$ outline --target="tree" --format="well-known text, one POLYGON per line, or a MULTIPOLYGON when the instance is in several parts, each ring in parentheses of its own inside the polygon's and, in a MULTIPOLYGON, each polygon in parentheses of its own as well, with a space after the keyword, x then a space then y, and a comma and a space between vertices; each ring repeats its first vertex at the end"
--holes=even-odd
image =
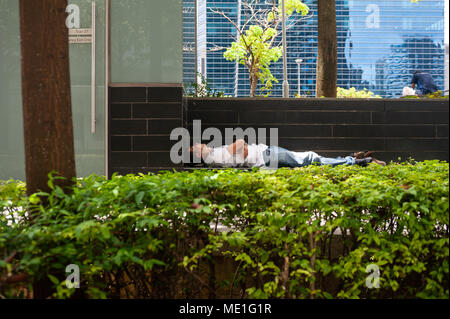
POLYGON ((336 9, 335 0, 318 0, 318 49, 317 62, 316 85, 316 97, 325 97, 336 98, 337 92, 337 39, 336 16, 336 9))
MULTIPOLYGON (((274 83, 278 83, 278 81, 272 74, 269 67, 272 62, 276 62, 282 57, 282 47, 280 41, 275 42, 281 33, 282 15, 280 0, 273 0, 272 5, 265 8, 257 8, 258 4, 256 0, 249 2, 242 2, 244 16, 249 17, 241 27, 226 14, 219 10, 210 8, 211 11, 224 17, 236 29, 237 33, 235 40, 230 47, 225 50, 224 57, 229 61, 235 61, 245 66, 249 72, 250 92, 250 97, 255 97, 257 87, 259 82, 263 85, 262 92, 266 91, 268 96, 274 83)), ((296 12, 306 16, 309 11, 308 6, 299 0, 286 0, 286 15, 287 19, 296 12)), ((290 21, 288 29, 303 19, 299 19, 295 22, 290 21)), ((216 48, 220 50, 224 48, 216 48)))
MULTIPOLYGON (((74 144, 72 120, 68 33, 65 23, 66 18, 65 13, 67 5, 67 0, 20 0, 21 53, 22 57, 22 88, 26 167, 27 194, 31 194, 41 191, 49 191, 48 174, 54 171, 65 179, 57 180, 56 184, 63 188, 71 185, 76 174, 75 169, 74 144)), ((45 278, 34 285, 34 294, 36 298, 47 298, 51 292, 51 285, 45 278)))
POLYGON ((48 190, 48 173, 55 171, 68 180, 58 182, 64 185, 70 184, 75 172, 74 145, 72 119, 69 56, 68 31, 65 25, 67 0, 36 0, 32 1, 20 0, 22 76, 23 113, 25 142, 27 188, 29 194, 41 190, 48 190))

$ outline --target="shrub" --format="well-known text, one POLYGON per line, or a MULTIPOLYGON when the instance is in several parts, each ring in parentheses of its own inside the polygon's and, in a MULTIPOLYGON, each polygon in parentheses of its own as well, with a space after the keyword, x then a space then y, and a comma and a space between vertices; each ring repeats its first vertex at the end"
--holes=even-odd
POLYGON ((211 97, 220 98, 228 98, 232 96, 227 96, 224 92, 215 90, 212 89, 209 81, 203 74, 199 73, 197 73, 197 79, 200 81, 191 83, 189 86, 184 89, 187 94, 187 96, 192 97, 207 98, 211 97))
POLYGON ((365 89, 361 90, 357 90, 353 87, 349 89, 339 88, 337 88, 337 98, 381 98, 381 96, 377 95, 376 95, 372 92, 365 89))
POLYGON ((405 96, 401 98, 408 99, 446 99, 450 98, 448 96, 444 96, 442 91, 435 91, 437 92, 426 94, 428 95, 422 96, 415 95, 405 96))
POLYGON ((96 298, 132 297, 147 298, 239 297, 258 298, 449 298, 449 168, 448 163, 429 162, 394 164, 384 167, 372 165, 367 168, 353 166, 331 167, 310 167, 292 170, 242 172, 234 170, 179 172, 167 172, 156 175, 115 176, 110 180, 95 176, 78 180, 69 194, 49 181, 53 192, 25 197, 23 183, 11 181, 0 184, 0 240, 0 297, 29 297, 32 282, 40 278, 50 278, 55 286, 55 298, 71 297, 75 291, 65 286, 65 267, 70 264, 79 265, 81 273, 81 292, 85 297, 96 298), (366 283, 370 264, 378 265, 380 272, 379 289, 368 289, 366 283))

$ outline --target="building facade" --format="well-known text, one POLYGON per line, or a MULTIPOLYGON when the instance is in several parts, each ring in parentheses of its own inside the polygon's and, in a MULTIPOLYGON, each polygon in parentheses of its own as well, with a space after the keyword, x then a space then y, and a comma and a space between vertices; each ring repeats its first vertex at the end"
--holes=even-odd
MULTIPOLYGON (((336 0, 337 12, 338 56, 338 87, 348 88, 368 89, 381 96, 390 98, 400 96, 403 87, 408 85, 415 69, 431 73, 441 90, 448 89, 448 72, 444 72, 449 59, 445 57, 445 22, 448 15, 445 10, 448 0, 423 0, 418 3, 413 3, 409 0, 336 0)), ((204 22, 198 23, 198 29, 206 29, 206 76, 214 89, 236 97, 249 95, 248 71, 244 67, 225 60, 223 56, 224 49, 230 46, 236 33, 232 25, 222 16, 211 10, 221 10, 237 24, 242 25, 246 20, 246 11, 240 0, 197 0, 197 6, 206 6, 206 27, 204 22)), ((306 18, 294 13, 288 23, 292 25, 287 32, 287 64, 291 95, 315 96, 315 84, 317 41, 317 0, 304 0, 310 8, 310 13, 306 18), (302 60, 301 64, 297 64, 298 59, 302 60)), ((272 90, 272 96, 277 97, 282 95, 282 60, 272 64, 272 72, 279 81, 272 90)), ((268 0, 260 0, 256 8, 266 8, 273 2, 268 0)))

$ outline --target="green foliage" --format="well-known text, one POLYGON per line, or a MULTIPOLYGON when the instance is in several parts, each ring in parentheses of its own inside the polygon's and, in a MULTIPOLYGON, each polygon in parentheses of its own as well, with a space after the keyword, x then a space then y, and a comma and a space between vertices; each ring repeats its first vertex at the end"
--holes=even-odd
POLYGON ((408 99, 445 99, 449 99, 449 96, 444 96, 442 90, 441 92, 440 90, 433 93, 430 93, 424 96, 413 95, 411 96, 405 96, 401 98, 408 99))
MULTIPOLYGON (((289 17, 296 12, 300 13, 304 16, 308 14, 310 9, 309 8, 306 4, 301 1, 297 0, 285 0, 286 17, 289 17)), ((277 19, 277 16, 281 16, 282 14, 282 5, 280 0, 279 4, 276 12, 270 12, 269 14, 268 21, 272 21, 277 19)))
POLYGON ((339 88, 337 88, 337 97, 340 98, 381 98, 381 96, 377 95, 376 96, 373 92, 366 90, 368 89, 361 90, 357 90, 353 87, 349 89, 339 88))
POLYGON ((278 83, 278 81, 272 74, 269 67, 272 62, 277 62, 282 56, 282 47, 272 47, 272 43, 271 40, 275 37, 276 33, 275 29, 271 28, 264 31, 261 27, 255 25, 246 30, 238 42, 233 42, 231 47, 224 54, 225 59, 229 61, 235 61, 247 67, 251 72, 255 71, 257 78, 261 83, 263 85, 262 92, 266 91, 269 96, 274 83, 278 83))
POLYGON ((188 87, 186 89, 187 93, 188 91, 188 96, 193 97, 215 97, 220 98, 229 97, 231 96, 226 96, 224 92, 220 91, 216 91, 212 89, 208 80, 203 74, 199 73, 198 72, 197 77, 201 80, 197 83, 193 83, 188 87))
POLYGON ((51 194, 25 195, 23 183, 11 181, 0 184, 0 238, 0 297, 20 297, 21 292, 29 290, 32 279, 49 277, 55 286, 55 297, 67 298, 75 292, 65 287, 65 267, 70 264, 79 265, 81 272, 81 288, 84 295, 93 298, 135 297, 146 298, 189 298, 221 295, 254 298, 449 298, 449 163, 429 161, 419 163, 392 164, 385 167, 374 165, 364 168, 355 166, 327 167, 312 166, 295 170, 281 169, 276 171, 198 170, 191 172, 167 172, 157 175, 115 176, 110 180, 95 176, 79 179, 69 195, 54 185, 51 194), (376 264, 381 272, 379 289, 367 289, 366 284, 366 266, 376 264), (213 264, 233 262, 229 276, 224 276, 213 264), (12 285, 7 278, 23 278, 12 285), (49 204, 43 206, 41 198, 49 204), (227 228, 219 232, 220 225, 227 228))

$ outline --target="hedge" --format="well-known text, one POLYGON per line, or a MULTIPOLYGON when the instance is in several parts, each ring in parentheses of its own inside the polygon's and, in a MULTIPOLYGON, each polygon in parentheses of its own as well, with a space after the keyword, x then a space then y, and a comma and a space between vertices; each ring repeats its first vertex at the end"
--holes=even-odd
POLYGON ((295 170, 281 169, 276 171, 196 170, 189 172, 165 172, 155 175, 114 176, 109 180, 96 176, 78 179, 71 192, 65 192, 50 179, 51 192, 25 196, 25 184, 15 181, 0 182, 0 243, 0 298, 32 298, 32 282, 49 278, 54 286, 54 298, 70 298, 76 295, 86 298, 341 298, 449 298, 449 163, 434 161, 428 162, 393 164, 384 167, 372 165, 365 168, 353 166, 329 167, 312 166, 295 170), (79 265, 81 274, 81 289, 66 288, 66 267, 70 264, 79 265), (380 270, 378 283, 373 279, 373 264, 380 270))

